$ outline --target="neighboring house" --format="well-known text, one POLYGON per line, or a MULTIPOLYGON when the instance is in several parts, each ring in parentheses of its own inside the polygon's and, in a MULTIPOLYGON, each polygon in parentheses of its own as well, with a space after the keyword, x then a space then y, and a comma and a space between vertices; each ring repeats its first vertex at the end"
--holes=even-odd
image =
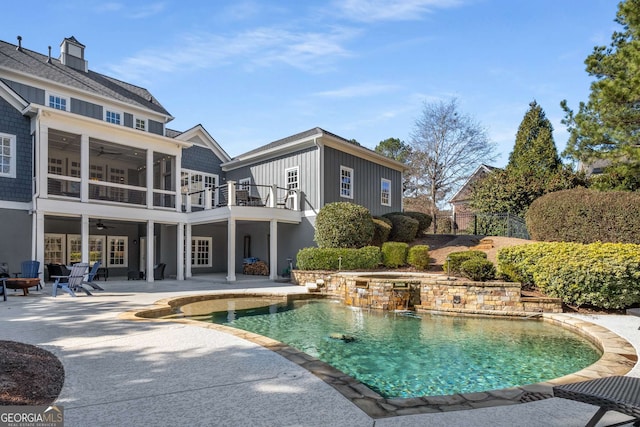
POLYGON ((497 167, 482 164, 481 163, 449 201, 452 207, 451 214, 452 218, 455 218, 455 225, 457 229, 464 230, 468 227, 471 221, 471 217, 474 213, 470 205, 473 184, 482 179, 492 172, 498 169, 497 167))
MULTIPOLYGON (((59 59, 23 48, 19 39, 18 46, 0 41, 0 262, 8 263, 10 271, 16 272, 24 259, 38 259, 42 264, 102 261, 111 276, 126 276, 129 271, 152 271, 155 264, 166 263, 165 274, 180 280, 199 273, 225 272, 231 282, 242 269, 244 258, 257 257, 268 263, 272 280, 285 269, 301 247, 313 245, 315 215, 324 204, 336 201, 348 201, 368 207, 374 216, 401 210, 403 165, 319 128, 281 139, 232 159, 200 124, 182 133, 165 127, 174 117, 145 89, 89 70, 85 55, 85 46, 72 37, 63 40, 59 59)), ((147 281, 154 281, 153 274, 146 274, 147 281)))

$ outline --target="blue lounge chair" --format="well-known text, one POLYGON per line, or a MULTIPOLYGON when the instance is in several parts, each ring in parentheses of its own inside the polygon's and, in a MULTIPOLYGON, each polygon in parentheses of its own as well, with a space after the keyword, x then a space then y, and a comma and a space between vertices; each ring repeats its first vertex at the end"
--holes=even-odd
POLYGON ((77 263, 72 268, 68 276, 60 276, 56 275, 50 276, 55 279, 55 281, 52 286, 52 296, 56 298, 57 294, 58 288, 68 293, 73 297, 76 297, 75 291, 83 291, 88 295, 92 295, 89 290, 83 287, 84 277, 87 275, 88 263, 77 263))
MULTIPOLYGON (((21 262, 21 273, 15 273, 15 277, 26 278, 39 278, 40 273, 39 272, 40 262, 35 260, 30 260, 21 262)), ((39 281, 35 289, 42 289, 42 285, 39 281)))
POLYGON ((105 289, 100 286, 94 282, 94 280, 99 269, 101 264, 101 261, 96 261, 93 265, 93 266, 87 277, 87 279, 82 283, 90 286, 94 289, 99 290, 103 290, 105 289))

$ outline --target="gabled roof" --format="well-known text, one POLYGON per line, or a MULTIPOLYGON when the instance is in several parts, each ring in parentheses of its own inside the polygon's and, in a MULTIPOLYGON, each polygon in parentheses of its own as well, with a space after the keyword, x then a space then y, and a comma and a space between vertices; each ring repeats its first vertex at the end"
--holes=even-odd
POLYGON ((171 118, 169 112, 145 89, 104 75, 90 70, 86 73, 64 65, 57 59, 53 58, 49 61, 49 57, 22 47, 19 51, 15 45, 0 40, 0 69, 11 70, 24 75, 34 77, 94 94, 99 96, 108 98, 153 111, 171 118))
POLYGON ((451 203, 455 202, 457 198, 461 196, 471 183, 478 179, 478 174, 482 173, 487 174, 502 168, 483 164, 480 164, 476 169, 469 177, 456 193, 450 198, 448 202, 451 203))
POLYGON ((166 136, 172 138, 182 141, 187 141, 191 142, 195 145, 203 146, 212 150, 217 157, 223 162, 227 162, 232 159, 226 152, 208 132, 201 124, 199 124, 186 131, 182 132, 170 129, 166 129, 166 136))
POLYGON ((270 158, 292 152, 315 145, 317 141, 325 145, 329 144, 331 147, 346 151, 354 155, 401 170, 407 168, 403 164, 380 154, 363 146, 357 145, 346 139, 319 127, 315 127, 306 131, 295 134, 269 143, 235 157, 229 162, 223 165, 224 170, 232 169, 254 161, 270 158))

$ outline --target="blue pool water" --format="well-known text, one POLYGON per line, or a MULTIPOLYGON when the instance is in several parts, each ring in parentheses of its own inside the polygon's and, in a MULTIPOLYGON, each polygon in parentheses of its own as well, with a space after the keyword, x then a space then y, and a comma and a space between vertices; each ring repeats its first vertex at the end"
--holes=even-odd
MULTIPOLYGON (((294 301, 288 304, 274 302, 261 307, 236 300, 222 302, 227 306, 207 315, 193 316, 197 319, 222 324, 249 331, 281 341, 329 364, 358 380, 385 397, 411 397, 476 392, 541 382, 575 372, 597 361, 601 353, 597 348, 572 332, 545 322, 429 315, 422 314, 420 319, 393 313, 355 309, 333 301, 323 300, 294 301), (349 339, 334 339, 343 335, 349 339)), ((182 311, 190 313, 186 305, 182 311)))

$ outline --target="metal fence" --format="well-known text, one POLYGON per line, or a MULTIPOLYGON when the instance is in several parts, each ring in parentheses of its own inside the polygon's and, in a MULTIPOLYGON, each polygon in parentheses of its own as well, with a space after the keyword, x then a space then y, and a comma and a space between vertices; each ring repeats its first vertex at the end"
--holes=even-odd
POLYGON ((453 234, 455 235, 466 234, 492 236, 498 236, 513 237, 525 239, 529 239, 529 237, 524 219, 512 214, 506 213, 486 213, 481 214, 465 213, 466 214, 441 215, 437 215, 433 222, 435 226, 433 232, 437 234, 453 234))

